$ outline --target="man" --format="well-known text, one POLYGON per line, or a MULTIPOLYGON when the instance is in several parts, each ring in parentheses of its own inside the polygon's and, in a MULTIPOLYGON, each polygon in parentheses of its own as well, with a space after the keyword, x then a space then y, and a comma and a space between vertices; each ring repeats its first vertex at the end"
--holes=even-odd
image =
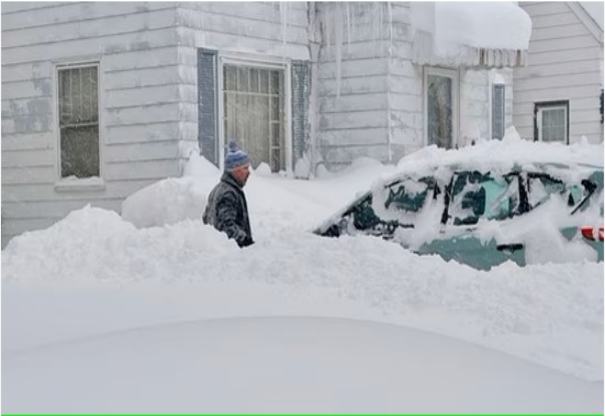
POLYGON ((206 207, 202 217, 205 224, 211 224, 218 230, 227 234, 228 238, 234 239, 241 249, 253 244, 246 200, 243 190, 249 176, 249 170, 250 162, 247 154, 237 148, 235 141, 231 141, 229 145, 229 151, 226 155, 224 163, 224 172, 219 183, 214 188, 209 195, 206 207))

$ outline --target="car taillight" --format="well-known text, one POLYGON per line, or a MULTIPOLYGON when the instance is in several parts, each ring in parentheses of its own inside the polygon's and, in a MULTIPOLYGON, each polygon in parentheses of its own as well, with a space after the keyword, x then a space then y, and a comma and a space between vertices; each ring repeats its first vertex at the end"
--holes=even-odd
POLYGON ((593 228, 592 226, 582 226, 581 229, 582 236, 587 239, 593 241, 597 239, 598 237, 598 240, 603 241, 604 239, 604 228, 605 227, 601 226, 597 228, 593 228))

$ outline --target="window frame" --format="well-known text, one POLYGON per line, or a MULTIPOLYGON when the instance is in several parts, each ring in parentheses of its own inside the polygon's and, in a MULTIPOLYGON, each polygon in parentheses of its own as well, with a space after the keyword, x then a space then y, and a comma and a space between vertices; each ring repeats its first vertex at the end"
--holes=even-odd
MULTIPOLYGON (((565 139, 562 141, 557 141, 553 143, 561 142, 568 145, 570 144, 570 126, 569 119, 570 115, 569 104, 569 100, 561 100, 559 101, 538 102, 534 103, 534 141, 538 141, 543 142, 542 136, 543 132, 541 128, 542 120, 542 115, 544 110, 563 109, 565 110, 565 117, 564 115, 565 125, 564 129, 565 133, 565 139)), ((552 143, 550 141, 546 143, 552 143)))
POLYGON ((101 191, 105 189, 104 173, 104 104, 103 71, 102 60, 100 56, 93 56, 75 59, 56 60, 52 62, 54 67, 53 76, 54 97, 53 114, 56 149, 55 166, 54 165, 55 175, 54 189, 59 192, 66 191, 101 191), (70 179, 62 177, 61 168, 61 137, 59 92, 59 74, 61 70, 82 68, 97 67, 97 72, 98 128, 99 166, 99 176, 97 177, 70 179))
POLYGON ((459 69, 450 69, 446 68, 425 66, 423 76, 423 89, 422 93, 424 118, 423 129, 424 127, 424 146, 429 146, 428 137, 428 76, 430 75, 450 78, 452 81, 452 136, 450 149, 456 148, 459 143, 459 128, 460 124, 459 120, 460 108, 460 73, 459 69))
POLYGON ((291 115, 292 111, 291 74, 291 59, 286 59, 252 55, 242 53, 218 52, 217 76, 218 116, 218 159, 220 170, 224 169, 225 148, 224 113, 225 115, 224 100, 224 65, 252 67, 273 70, 277 69, 284 71, 284 134, 285 168, 286 172, 293 172, 292 149, 292 119, 291 115))

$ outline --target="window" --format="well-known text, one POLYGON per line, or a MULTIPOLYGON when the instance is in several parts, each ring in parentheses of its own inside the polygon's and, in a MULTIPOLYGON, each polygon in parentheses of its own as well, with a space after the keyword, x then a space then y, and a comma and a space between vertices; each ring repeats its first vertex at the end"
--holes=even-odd
POLYGON ((385 209, 393 208, 410 213, 418 213, 423 207, 429 191, 435 187, 434 179, 430 177, 424 177, 418 180, 409 178, 388 187, 388 195, 385 204, 385 209))
POLYGON ((501 84, 494 84, 492 87, 492 138, 502 140, 504 136, 505 130, 505 85, 501 84))
POLYGON ((247 152, 254 168, 263 162, 267 163, 275 173, 286 168, 285 111, 285 83, 284 70, 259 67, 223 64, 223 104, 224 142, 226 147, 231 139, 236 139, 239 147, 247 152))
POLYGON ((514 174, 510 174, 503 176, 465 171, 456 173, 452 181, 451 199, 448 208, 448 214, 453 220, 453 225, 469 225, 476 224, 481 218, 501 220, 512 217, 519 213, 520 198, 518 176, 514 174))
POLYGON ((72 177, 83 178, 100 177, 99 106, 98 84, 99 68, 98 64, 88 64, 75 67, 59 67, 57 72, 58 86, 58 117, 60 160, 60 178, 72 177))
POLYGON ((547 142, 558 142, 569 143, 569 124, 568 120, 569 110, 569 101, 561 101, 557 102, 535 103, 535 140, 547 142))
POLYGON ((551 195, 556 194, 563 195, 566 190, 566 185, 560 180, 554 178, 546 174, 536 174, 530 173, 528 176, 528 197, 529 209, 534 209, 549 199, 551 195))
POLYGON ((458 125, 457 121, 458 115, 458 71, 431 68, 427 68, 425 72, 425 105, 426 123, 425 128, 427 145, 435 145, 446 148, 451 148, 455 146, 456 142, 458 125))
POLYGON ((585 179, 577 183, 565 183, 561 180, 544 173, 528 173, 528 196, 529 210, 535 209, 546 202, 554 196, 557 196, 563 199, 572 212, 575 212, 576 208, 581 208, 581 205, 585 199, 591 196, 594 191, 598 186, 591 179, 585 179))

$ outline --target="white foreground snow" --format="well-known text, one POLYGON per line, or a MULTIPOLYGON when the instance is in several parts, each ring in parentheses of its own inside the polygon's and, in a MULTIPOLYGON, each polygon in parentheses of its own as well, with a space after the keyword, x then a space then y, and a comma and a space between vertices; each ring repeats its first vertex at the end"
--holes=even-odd
POLYGON ((506 355, 440 336, 394 326, 359 321, 318 318, 237 318, 175 324, 114 333, 18 354, 7 354, 3 357, 4 411, 53 412, 436 412, 602 412, 602 384, 584 382, 506 355))
MULTIPOLYGON (((216 360, 237 360, 237 352, 249 343, 252 356, 267 347, 259 337, 251 336, 244 321, 226 333, 216 326, 204 337, 191 340, 193 347, 210 338, 222 348, 204 347, 196 358, 179 342, 170 342, 172 328, 164 332, 130 331, 165 324, 220 318, 306 316, 356 319, 417 328, 498 350, 585 381, 582 388, 572 380, 545 386, 546 390, 569 383, 570 396, 552 394, 552 398, 543 411, 603 411, 603 264, 587 262, 536 265, 523 268, 507 263, 486 273, 435 257, 419 257, 392 243, 369 237, 322 238, 309 231, 372 184, 379 176, 393 173, 396 168, 365 160, 343 173, 309 182, 252 174, 246 189, 256 244, 243 250, 199 219, 206 195, 218 179, 219 171, 198 158, 188 167, 189 177, 161 182, 126 201, 123 218, 112 212, 90 207, 74 212, 49 229, 16 237, 2 253, 3 398, 8 411, 51 411, 60 399, 35 404, 27 397, 43 393, 62 365, 97 356, 110 338, 123 346, 135 334, 140 334, 120 356, 108 351, 108 370, 129 358, 140 357, 132 363, 131 383, 151 381, 149 372, 142 371, 146 359, 159 359, 158 374, 165 370, 163 360, 178 365, 194 362, 206 369, 216 360), (588 394, 587 406, 594 404, 593 386, 600 388, 600 409, 573 407, 579 394, 588 394), (35 376, 42 380, 32 384, 17 382, 35 376), (122 335, 102 337, 116 331, 129 331, 122 335)), ((279 405, 290 402, 293 410, 306 411, 299 396, 285 396, 284 402, 273 402, 261 394, 262 382, 243 410, 281 409, 279 405)), ((137 388, 109 391, 117 397, 115 411, 129 410, 138 397, 137 388)), ((350 328, 334 335, 344 336, 324 350, 329 358, 348 353, 343 340, 357 332, 350 328)), ((321 410, 359 410, 352 407, 364 398, 351 393, 350 400, 332 408, 327 397, 321 410)), ((528 373, 521 369, 513 374, 502 373, 511 395, 517 394, 514 378, 521 384, 528 373)), ((71 386, 80 371, 68 365, 62 381, 71 386)), ((465 372, 435 361, 435 368, 463 378, 465 372)), ((386 341, 369 346, 368 361, 382 348, 395 348, 386 341)), ((398 391, 397 367, 383 375, 394 384, 386 391, 398 391)), ((331 379, 358 389, 345 371, 331 379)), ((329 331, 320 322, 303 330, 324 334, 329 331)), ((208 409, 240 410, 239 406, 227 409, 218 398, 208 409)), ((352 360, 366 366, 362 351, 352 351, 352 360)), ((504 356, 493 368, 513 368, 504 356)), ((528 402, 540 396, 537 390, 528 388, 528 402)), ((368 397, 368 412, 381 396, 368 397)), ((98 363, 92 360, 95 371, 105 362, 100 354, 98 363)), ((164 401, 167 411, 181 410, 164 401)), ((197 336, 179 329, 181 337, 197 336)), ((107 410, 101 406, 77 411, 107 410)), ((513 411, 504 405, 492 411, 513 411)), ((477 409, 484 403, 475 396, 477 409)), ((305 341, 300 346, 304 352, 309 344, 305 341)), ((267 371, 279 371, 268 363, 267 371)), ((279 344, 284 339, 266 338, 279 344)), ((273 378, 267 386, 280 383, 273 378)), ((409 411, 424 410, 411 406, 409 411)))

